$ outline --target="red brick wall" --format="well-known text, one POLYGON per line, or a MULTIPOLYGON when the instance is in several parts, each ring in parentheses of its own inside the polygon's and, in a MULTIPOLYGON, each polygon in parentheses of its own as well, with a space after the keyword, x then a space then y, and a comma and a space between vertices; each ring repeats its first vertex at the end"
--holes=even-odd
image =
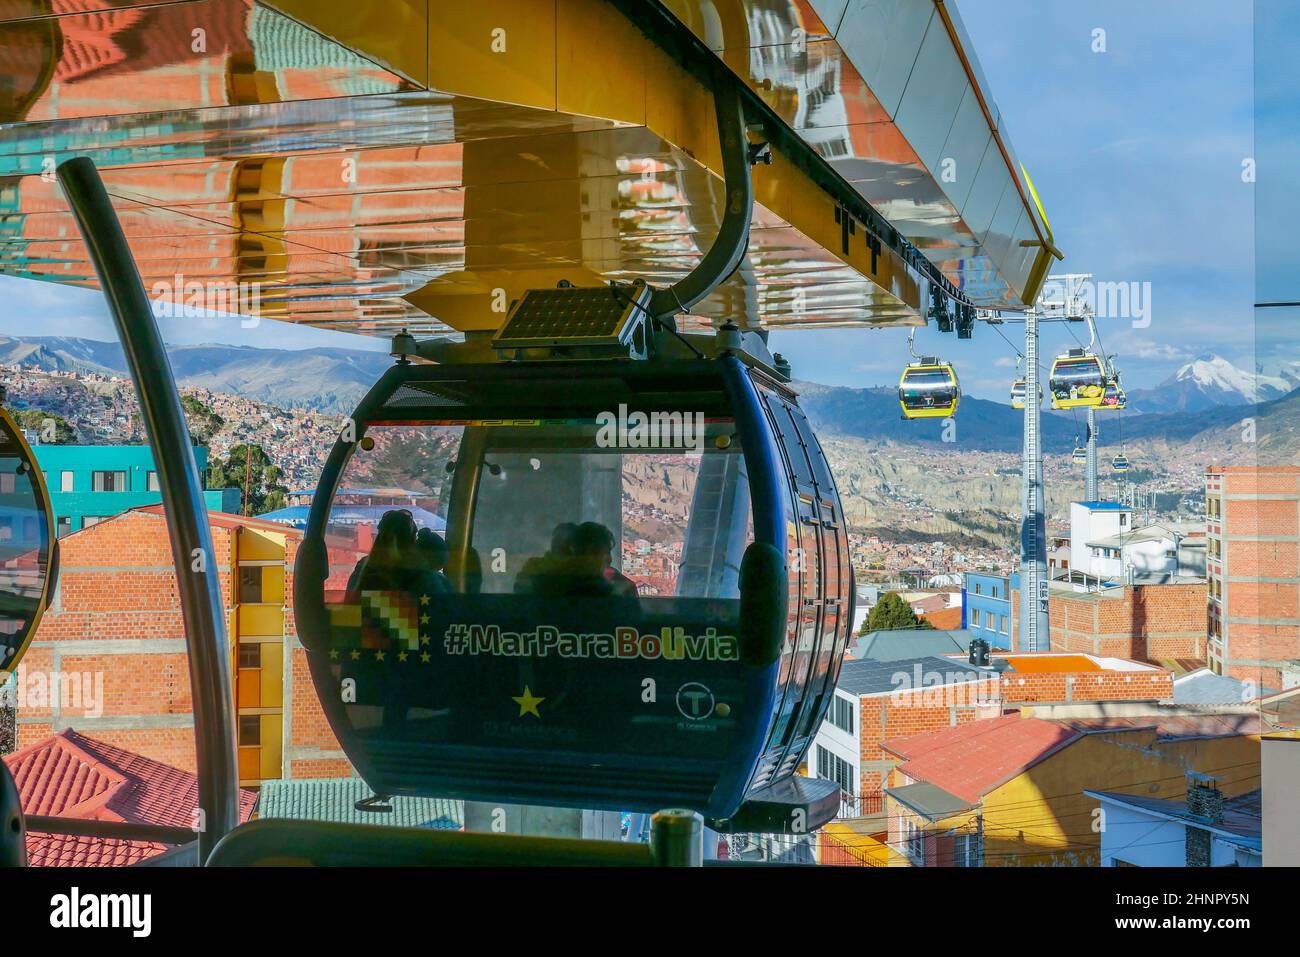
POLYGON ((1153 661, 1165 658, 1205 658, 1207 587, 1202 583, 1125 586, 1116 590, 1116 597, 1079 594, 1075 596, 1053 593, 1049 600, 1051 650, 1083 653, 1137 660, 1153 661))

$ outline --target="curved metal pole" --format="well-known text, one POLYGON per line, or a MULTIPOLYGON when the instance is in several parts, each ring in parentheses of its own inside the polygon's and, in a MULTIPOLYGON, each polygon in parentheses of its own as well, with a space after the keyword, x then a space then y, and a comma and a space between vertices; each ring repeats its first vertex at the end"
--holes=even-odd
POLYGON ((167 355, 139 274, 112 204, 92 160, 80 156, 60 164, 56 171, 100 280, 129 366, 155 461, 177 577, 189 661, 197 756, 199 805, 203 812, 196 822, 201 865, 217 842, 238 824, 238 778, 234 738, 233 703, 228 661, 225 617, 208 519, 187 427, 167 355))
POLYGON ((723 166, 725 195, 723 216, 718 234, 706 254, 688 274, 672 286, 656 290, 652 295, 648 310, 651 316, 661 321, 687 311, 706 297, 733 273, 746 253, 754 203, 750 148, 747 136, 744 105, 733 83, 719 83, 715 86, 714 101, 723 166))

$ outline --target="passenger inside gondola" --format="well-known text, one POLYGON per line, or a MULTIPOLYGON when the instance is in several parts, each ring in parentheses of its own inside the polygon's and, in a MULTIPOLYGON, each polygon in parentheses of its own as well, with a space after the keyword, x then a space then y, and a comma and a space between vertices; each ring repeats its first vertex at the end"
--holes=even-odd
POLYGON ((444 538, 431 529, 423 528, 418 531, 415 541, 415 549, 420 562, 425 590, 421 593, 436 594, 446 594, 454 590, 450 580, 444 572, 448 557, 448 549, 444 538))
POLYGON ((348 579, 347 590, 405 590, 413 584, 416 558, 415 549, 417 530, 413 515, 406 509, 395 509, 387 512, 381 517, 370 553, 359 560, 348 579))

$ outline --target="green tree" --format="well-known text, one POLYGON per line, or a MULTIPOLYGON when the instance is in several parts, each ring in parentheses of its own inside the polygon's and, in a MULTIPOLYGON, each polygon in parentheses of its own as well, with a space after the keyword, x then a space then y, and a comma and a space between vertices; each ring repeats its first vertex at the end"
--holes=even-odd
POLYGON ((183 394, 181 398, 182 409, 186 417, 191 439, 194 444, 206 447, 210 445, 212 439, 224 425, 224 419, 212 409, 194 396, 183 394))
POLYGON ((910 629, 933 629, 929 622, 918 618, 909 604, 898 593, 890 592, 882 596, 869 613, 859 632, 864 635, 878 630, 910 629))
POLYGON ((23 409, 15 412, 14 417, 20 428, 34 430, 41 444, 73 444, 77 438, 76 430, 62 417, 56 414, 38 409, 23 409))
POLYGON ((211 489, 236 488, 245 493, 243 514, 256 515, 284 507, 288 490, 282 483, 283 473, 259 444, 240 444, 233 447, 224 461, 213 459, 209 465, 207 487, 211 489))

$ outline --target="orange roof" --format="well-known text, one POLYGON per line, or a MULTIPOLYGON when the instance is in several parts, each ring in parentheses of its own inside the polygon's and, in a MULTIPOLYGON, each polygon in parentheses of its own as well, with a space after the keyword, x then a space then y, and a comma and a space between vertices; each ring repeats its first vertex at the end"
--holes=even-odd
POLYGON ((945 608, 920 616, 931 624, 937 629, 942 630, 957 630, 961 628, 962 610, 960 606, 945 608))
POLYGON ((1096 672, 1104 670, 1098 663, 1085 655, 1073 654, 1056 654, 1048 652, 1039 653, 1018 653, 1005 656, 1016 672, 1023 673, 1063 673, 1096 672))
POLYGON ((915 736, 885 741, 882 747, 905 760, 898 769, 914 780, 930 783, 974 805, 986 794, 1082 736, 1080 731, 1060 724, 1013 713, 915 736))

